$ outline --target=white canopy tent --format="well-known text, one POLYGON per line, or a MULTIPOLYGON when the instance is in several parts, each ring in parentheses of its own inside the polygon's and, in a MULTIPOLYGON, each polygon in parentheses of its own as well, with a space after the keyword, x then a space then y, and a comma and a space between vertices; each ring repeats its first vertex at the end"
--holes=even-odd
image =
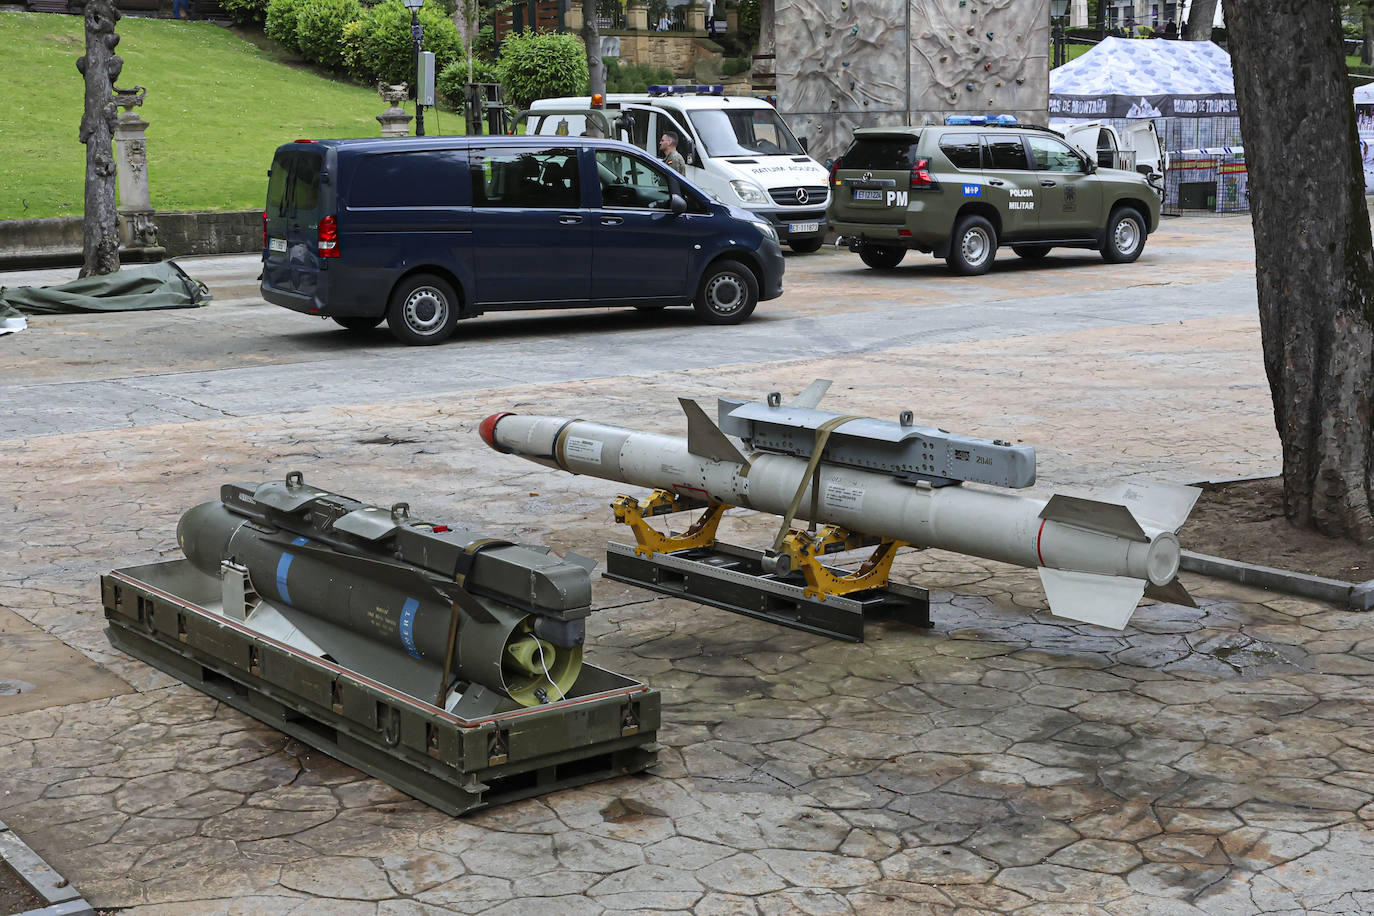
POLYGON ((1229 54, 1213 43, 1158 40, 1136 40, 1108 37, 1080 57, 1051 71, 1049 111, 1051 118, 1200 118, 1237 116, 1234 84, 1229 54))
POLYGON ((1369 106, 1374 106, 1374 81, 1359 87, 1354 90, 1354 100, 1356 105, 1369 106))

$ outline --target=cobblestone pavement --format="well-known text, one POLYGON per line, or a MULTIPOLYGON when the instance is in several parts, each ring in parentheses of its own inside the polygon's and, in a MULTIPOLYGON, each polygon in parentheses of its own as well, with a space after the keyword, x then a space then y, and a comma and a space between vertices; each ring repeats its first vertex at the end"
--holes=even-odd
MULTIPOLYGON (((1168 222, 1139 264, 1113 269, 1073 255, 1041 272, 1008 267, 981 281, 956 280, 920 261, 888 278, 856 271, 844 253, 789 259, 789 294, 764 308, 781 331, 822 316, 836 328, 886 320, 900 346, 791 355, 761 345, 755 360, 709 361, 717 338, 683 323, 680 349, 626 354, 640 318, 568 317, 477 323, 466 341, 417 354, 369 337, 351 353, 342 333, 298 332, 292 316, 233 297, 198 313, 48 320, 0 345, 0 375, 12 397, 36 380, 81 391, 82 415, 33 415, 2 443, 12 487, 0 503, 8 550, 0 572, 0 607, 99 666, 105 689, 73 693, 58 683, 0 699, 0 816, 98 906, 138 913, 423 913, 974 914, 1147 914, 1374 911, 1374 631, 1366 615, 1186 575, 1201 609, 1146 604, 1122 634, 1049 618, 1034 572, 934 551, 902 555, 896 576, 932 588, 932 630, 875 624, 862 645, 837 643, 598 579, 588 660, 653 684, 664 696, 661 763, 652 771, 451 819, 112 650, 105 640, 96 579, 109 569, 175 556, 175 519, 226 481, 276 478, 296 469, 321 486, 384 505, 406 499, 422 514, 590 554, 616 532, 607 507, 617 485, 559 474, 485 450, 475 432, 483 415, 511 408, 680 432, 674 397, 798 390, 816 375, 835 379, 831 409, 892 417, 902 407, 945 427, 1037 445, 1042 494, 1142 475, 1176 482, 1274 472, 1278 453, 1260 355, 1245 221, 1168 222), (98 420, 113 383, 147 373, 171 389, 185 353, 196 373, 333 360, 338 371, 371 354, 402 372, 410 394, 336 400, 303 388, 301 410, 276 410, 272 392, 190 416, 159 406, 98 420), (511 338, 581 370, 558 384, 488 381, 451 394, 440 379, 487 371, 481 353, 511 338), (912 329, 960 302, 978 316, 1012 299, 1038 329, 911 342, 912 329), (1066 321, 1094 293, 1134 308, 1134 320, 1066 321), (1197 299, 1200 317, 1158 319, 1151 304, 1197 299), (622 367, 635 357, 659 363, 627 376, 622 367), (1216 289, 1245 289, 1251 297, 1217 301, 1216 289), (214 339, 234 341, 234 359, 215 352, 214 339)), ((771 535, 775 519, 732 511, 726 537, 756 544, 771 535)))

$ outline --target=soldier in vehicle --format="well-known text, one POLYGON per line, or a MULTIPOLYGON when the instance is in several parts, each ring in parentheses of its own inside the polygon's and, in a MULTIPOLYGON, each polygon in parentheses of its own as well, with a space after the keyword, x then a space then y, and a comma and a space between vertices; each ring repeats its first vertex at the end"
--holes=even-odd
POLYGON ((677 149, 677 136, 675 132, 667 131, 662 134, 659 143, 659 149, 662 154, 665 164, 685 176, 685 159, 677 149))

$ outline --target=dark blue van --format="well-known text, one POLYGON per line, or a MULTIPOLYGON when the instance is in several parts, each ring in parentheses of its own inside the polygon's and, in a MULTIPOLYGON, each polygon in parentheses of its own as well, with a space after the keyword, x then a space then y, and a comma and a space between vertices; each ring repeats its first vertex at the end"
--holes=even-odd
POLYGON ((299 312, 326 317, 351 330, 371 329, 385 319, 394 335, 408 344, 435 344, 450 336, 458 320, 497 310, 623 306, 650 309, 691 304, 705 323, 735 324, 750 316, 758 301, 780 296, 784 263, 774 228, 750 213, 720 203, 657 160, 628 144, 589 137, 460 137, 299 141, 280 146, 271 167, 264 223, 262 294, 267 301, 299 312))

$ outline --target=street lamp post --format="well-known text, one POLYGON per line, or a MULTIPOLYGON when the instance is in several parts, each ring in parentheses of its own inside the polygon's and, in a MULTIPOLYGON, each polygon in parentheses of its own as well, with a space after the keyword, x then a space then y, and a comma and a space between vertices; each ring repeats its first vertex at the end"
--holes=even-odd
POLYGON ((1052 37, 1053 41, 1053 67, 1063 66, 1067 61, 1066 38, 1064 19, 1068 11, 1070 0, 1050 0, 1051 12, 1053 23, 1052 37))
POLYGON ((423 106, 420 102, 419 69, 419 63, 423 38, 423 29, 418 17, 419 12, 423 5, 424 0, 403 0, 404 6, 410 11, 412 19, 411 26, 411 33, 413 45, 412 76, 413 91, 412 96, 416 101, 416 136, 424 136, 423 106))

